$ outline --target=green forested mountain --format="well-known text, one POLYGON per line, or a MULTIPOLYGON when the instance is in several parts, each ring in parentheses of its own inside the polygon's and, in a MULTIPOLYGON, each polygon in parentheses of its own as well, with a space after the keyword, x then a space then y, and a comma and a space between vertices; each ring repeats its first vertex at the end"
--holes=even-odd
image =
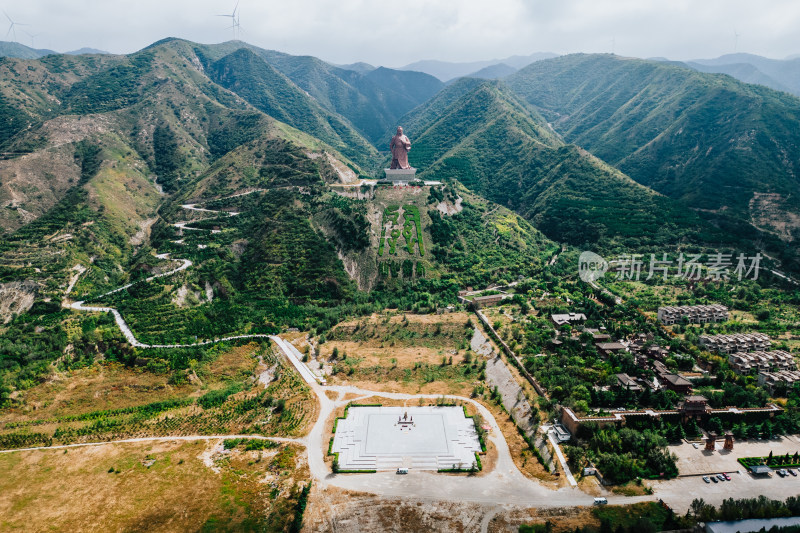
POLYGON ((242 48, 212 63, 206 65, 206 71, 213 81, 238 94, 259 110, 272 117, 326 142, 361 165, 368 165, 376 156, 374 148, 345 121, 341 117, 324 109, 312 98, 283 75, 250 50, 242 48))
POLYGON ((759 86, 745 84, 724 75, 703 74, 678 65, 603 55, 572 55, 535 63, 508 78, 508 84, 516 93, 538 109, 566 140, 581 146, 629 175, 637 181, 697 209, 750 221, 791 241, 798 235, 798 227, 779 229, 769 213, 790 211, 796 215, 798 209, 789 205, 800 191, 800 160, 796 156, 800 148, 800 99, 759 86))
POLYGON ((382 67, 366 72, 361 72, 335 67, 313 57, 301 57, 262 50, 263 57, 329 110, 345 117, 371 141, 375 141, 395 125, 398 118, 437 93, 445 85, 433 76, 419 72, 395 70, 382 67))
MULTIPOLYGON (((796 237, 796 189, 796 98, 677 66, 607 57, 576 56, 538 63, 510 77, 511 87, 500 81, 460 79, 446 87, 427 75, 381 68, 351 70, 233 42, 209 46, 168 38, 131 55, 50 55, 37 59, 0 58, 0 283, 19 298, 0 319, 11 321, 4 329, 17 339, 34 338, 33 344, 4 345, 14 365, 43 368, 67 348, 66 325, 74 315, 59 306, 64 299, 84 299, 118 308, 144 342, 187 342, 229 333, 272 332, 282 327, 325 328, 349 315, 363 315, 388 306, 424 312, 455 301, 458 288, 535 275, 564 242, 599 249, 643 253, 666 247, 722 247, 744 251, 753 243, 791 261, 793 247, 779 245, 796 237), (377 169, 390 134, 399 123, 412 139, 411 161, 422 177, 445 181, 442 187, 363 186, 358 180, 377 169), (107 291, 176 267, 176 263, 155 252, 193 261, 191 268, 104 296, 107 291)), ((105 350, 96 344, 79 349, 105 350)))
POLYGON ((703 233, 712 231, 689 209, 643 186, 576 146, 565 144, 540 116, 500 82, 465 79, 457 82, 403 120, 414 141, 409 161, 423 170, 423 175, 440 178, 454 178, 483 195, 524 215, 551 238, 576 244, 620 243, 628 246, 718 239, 722 236, 703 233))
MULTIPOLYGON (((461 283, 487 283, 491 276, 506 272, 511 280, 538 267, 556 245, 516 216, 462 190, 456 207, 457 192, 414 194, 412 202, 390 188, 370 200, 341 197, 330 189, 331 183, 350 182, 379 161, 377 153, 345 117, 327 109, 250 47, 206 46, 170 38, 129 56, 48 56, 38 60, 0 59, 0 89, 6 118, 0 164, 0 218, 5 232, 0 251, 0 283, 26 281, 38 301, 48 300, 56 310, 70 285, 70 298, 87 299, 169 267, 154 251, 193 260, 193 269, 162 284, 156 283, 101 300, 122 310, 145 340, 190 341, 196 335, 275 330, 276 326, 335 322, 344 315, 390 304, 429 309, 442 301, 452 302, 461 283), (394 204, 419 213, 420 251, 417 256, 387 254, 379 269, 377 251, 383 210, 394 204), (237 216, 214 215, 214 210, 230 211, 237 216), (166 316, 175 328, 162 330, 166 316)), ((393 93, 382 93, 386 105, 407 107, 440 85, 413 74, 375 68, 358 83, 396 87, 393 93)), ((342 78, 320 75, 328 83, 342 78)))
POLYGON ((712 64, 708 64, 691 61, 686 61, 686 65, 700 72, 727 74, 745 83, 762 85, 778 91, 788 92, 796 95, 800 95, 800 88, 794 90, 761 71, 755 65, 748 63, 712 64))
POLYGON ((691 67, 704 72, 726 73, 746 83, 758 83, 779 90, 789 92, 796 95, 800 95, 800 58, 773 59, 746 53, 736 53, 734 54, 727 54, 714 59, 698 59, 687 62, 691 67))
POLYGON ((312 56, 295 56, 271 50, 266 50, 236 41, 214 45, 205 45, 197 48, 210 59, 214 61, 243 48, 249 49, 290 80, 328 111, 342 116, 370 141, 374 142, 395 125, 396 119, 440 91, 444 84, 432 76, 419 72, 395 70, 385 68, 355 69, 336 67, 312 56))
MULTIPOLYGON (((213 166, 228 153, 249 142, 286 142, 297 157, 269 166, 269 176, 284 176, 285 184, 294 184, 293 175, 335 173, 327 158, 349 172, 360 168, 328 144, 266 114, 235 93, 212 81, 191 43, 169 40, 128 56, 50 56, 33 61, 4 58, 0 63, 0 80, 4 115, 13 119, 5 122, 0 173, 0 222, 5 233, 0 242, 0 283, 26 281, 38 298, 59 302, 71 280, 77 282, 73 293, 86 296, 101 293, 149 271, 153 267, 150 233, 159 231, 165 202, 193 188, 196 178, 215 170, 214 191, 223 194, 227 187, 248 188, 248 182, 232 183, 227 177, 227 169, 213 166)), ((325 112, 282 75, 272 70, 275 90, 281 89, 300 99, 281 98, 274 114, 287 113, 280 118, 327 117, 342 128, 337 132, 353 136, 341 145, 351 149, 360 137, 343 119, 325 112)), ((368 161, 376 152, 361 138, 360 160, 368 161)), ((311 253, 318 258, 328 257, 311 246, 291 253, 311 253)), ((346 275, 334 251, 335 279, 346 275)), ((297 121, 298 126, 311 130, 321 123, 297 121)))

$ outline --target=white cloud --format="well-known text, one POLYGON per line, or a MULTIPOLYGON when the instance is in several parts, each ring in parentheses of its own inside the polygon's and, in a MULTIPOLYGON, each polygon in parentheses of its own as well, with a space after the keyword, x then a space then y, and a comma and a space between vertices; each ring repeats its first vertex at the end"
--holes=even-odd
MULTIPOLYGON (((310 54, 335 62, 363 61, 397 67, 420 59, 465 61, 544 51, 563 52, 610 52, 613 40, 617 54, 645 57, 662 56, 678 59, 717 56, 734 50, 734 29, 739 33, 738 50, 779 58, 800 51, 796 28, 800 25, 800 2, 793 0, 657 0, 407 0, 399 4, 370 0, 293 0, 282 2, 240 0, 242 39, 259 46, 297 54, 310 54)), ((104 0, 29 0, 3 6, 15 20, 32 25, 24 29, 39 35, 34 44, 62 51, 88 46, 120 53, 132 52, 166 36, 176 36, 210 44, 232 38, 228 20, 215 15, 232 12, 235 1, 208 0, 139 0, 133 3, 104 0)), ((28 35, 17 32, 19 41, 30 44, 28 35)))

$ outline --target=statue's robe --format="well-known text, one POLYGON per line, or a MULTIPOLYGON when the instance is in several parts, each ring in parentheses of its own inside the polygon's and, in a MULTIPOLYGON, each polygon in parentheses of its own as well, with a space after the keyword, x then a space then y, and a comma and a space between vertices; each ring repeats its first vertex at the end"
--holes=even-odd
POLYGON ((392 155, 392 160, 391 169, 407 169, 411 168, 408 162, 408 152, 412 146, 407 136, 403 135, 396 135, 391 139, 390 148, 392 155))

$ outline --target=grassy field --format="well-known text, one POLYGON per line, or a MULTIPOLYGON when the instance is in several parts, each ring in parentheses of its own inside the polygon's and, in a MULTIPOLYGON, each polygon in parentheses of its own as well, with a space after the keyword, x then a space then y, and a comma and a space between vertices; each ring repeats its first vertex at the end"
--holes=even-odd
POLYGON ((130 368, 114 362, 99 362, 90 366, 63 373, 53 374, 49 380, 30 389, 21 391, 15 408, 0 411, 0 423, 20 421, 32 418, 38 419, 79 415, 93 411, 124 408, 180 397, 199 397, 207 390, 222 388, 227 381, 241 380, 254 376, 258 362, 255 355, 261 347, 255 343, 226 350, 213 361, 196 369, 197 379, 188 380, 182 384, 170 383, 169 375, 149 372, 142 369, 130 368))
POLYGON ((308 482, 309 474, 299 449, 283 446, 261 451, 245 451, 242 445, 224 453, 222 443, 197 441, 117 444, 62 450, 19 452, 0 455, 0 529, 7 531, 270 531, 288 531, 295 514, 300 485, 308 482))
POLYGON ((174 376, 134 370, 117 365, 96 363, 90 367, 69 373, 26 391, 12 407, 0 411, 0 446, 7 449, 55 444, 112 440, 132 437, 247 433, 288 436, 304 435, 316 417, 317 404, 313 395, 293 369, 273 352, 270 346, 254 343, 225 351, 209 362, 190 369, 181 384, 175 384, 174 376), (268 376, 266 387, 257 377, 265 371, 268 376))

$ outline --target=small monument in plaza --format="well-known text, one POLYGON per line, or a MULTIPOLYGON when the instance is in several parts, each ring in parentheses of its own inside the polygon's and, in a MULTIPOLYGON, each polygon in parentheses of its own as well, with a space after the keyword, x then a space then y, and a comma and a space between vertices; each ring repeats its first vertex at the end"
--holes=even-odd
POLYGON ((734 444, 734 438, 732 432, 728 431, 724 434, 725 439, 723 449, 726 450, 733 450, 734 444))
POLYGON ((714 451, 717 439, 717 435, 714 431, 706 435, 705 442, 705 451, 714 451))
POLYGON ((410 166, 408 160, 408 153, 412 147, 409 139, 403 132, 402 127, 398 127, 396 133, 392 138, 390 144, 390 148, 392 155, 392 161, 389 169, 385 169, 386 179, 397 181, 412 181, 415 177, 416 169, 410 166))

